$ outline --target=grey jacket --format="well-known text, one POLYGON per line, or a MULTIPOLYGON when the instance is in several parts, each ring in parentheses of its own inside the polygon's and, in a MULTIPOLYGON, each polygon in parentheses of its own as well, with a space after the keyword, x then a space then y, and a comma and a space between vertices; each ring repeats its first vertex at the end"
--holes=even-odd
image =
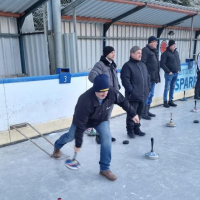
POLYGON ((106 74, 108 77, 109 81, 109 85, 114 87, 117 90, 121 89, 119 84, 117 75, 116 64, 115 65, 114 60, 111 64, 104 56, 101 56, 100 61, 96 63, 92 70, 90 71, 88 79, 93 83, 96 76, 100 74, 106 74))

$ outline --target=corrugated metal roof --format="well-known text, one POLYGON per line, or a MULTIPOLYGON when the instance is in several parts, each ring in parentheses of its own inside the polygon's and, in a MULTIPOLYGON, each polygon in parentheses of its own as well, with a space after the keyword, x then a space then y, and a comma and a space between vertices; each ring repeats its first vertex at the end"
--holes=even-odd
POLYGON ((14 0, 0 0, 0 11, 5 12, 18 13, 22 13, 29 8, 34 4, 37 2, 39 2, 39 0, 18 0, 12 1, 14 0))
MULTIPOLYGON (((168 3, 160 2, 152 0, 138 0, 134 1, 128 0, 89 0, 77 0, 66 6, 70 9, 72 9, 76 2, 76 15, 80 17, 100 18, 105 19, 113 19, 129 11, 137 6, 129 3, 132 2, 140 2, 147 3, 147 7, 140 10, 120 20, 120 22, 137 23, 141 24, 164 25, 172 22, 194 13, 200 11, 198 8, 182 6, 168 3), (170 8, 175 9, 179 9, 180 12, 175 12, 179 10, 172 11, 168 9, 170 8), (151 5, 156 5, 157 8, 152 7, 151 5), (166 6, 161 8, 160 6, 166 6), (189 11, 186 14, 185 11, 189 11)), ((180 25, 183 27, 190 27, 190 23, 187 23, 191 20, 187 20, 180 25)), ((197 22, 199 18, 195 18, 194 27, 196 28, 200 28, 200 24, 197 22)), ((69 10, 65 15, 73 15, 72 10, 69 10)))
MULTIPOLYGON (((76 12, 77 16, 91 17, 98 18, 111 19, 116 17, 136 7, 136 5, 125 4, 121 4, 113 2, 98 1, 86 0, 86 1, 76 8, 76 12)), ((73 15, 73 12, 71 11, 67 14, 69 15, 73 15)))
POLYGON ((139 2, 152 3, 156 5, 164 6, 174 8, 185 10, 194 11, 200 11, 199 9, 195 7, 183 6, 175 4, 165 2, 161 2, 154 0, 134 0, 134 2, 139 2))
POLYGON ((121 20, 119 21, 126 22, 138 23, 147 24, 162 25, 167 24, 177 19, 181 18, 185 16, 187 16, 187 14, 173 12, 162 10, 155 9, 149 8, 145 8, 133 14, 128 16, 129 17, 124 18, 121 20))
MULTIPOLYGON (((196 28, 200 28, 200 16, 198 15, 199 16, 195 16, 193 19, 193 27, 196 28)), ((184 21, 178 25, 176 26, 183 27, 191 27, 191 19, 188 19, 184 21)))

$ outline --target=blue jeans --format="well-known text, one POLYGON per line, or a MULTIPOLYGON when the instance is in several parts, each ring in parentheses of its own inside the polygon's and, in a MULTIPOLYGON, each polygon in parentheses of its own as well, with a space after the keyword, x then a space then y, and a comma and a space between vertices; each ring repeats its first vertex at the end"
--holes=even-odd
MULTIPOLYGON (((99 162, 100 166, 100 170, 105 171, 109 170, 111 159, 111 147, 112 145, 111 138, 110 126, 108 121, 105 121, 98 125, 99 126, 93 127, 96 129, 100 136, 101 143, 100 156, 100 160, 99 162)), ((55 143, 54 146, 57 149, 61 149, 65 144, 74 140, 75 138, 75 134, 76 126, 73 124, 72 124, 68 132, 63 134, 55 143)))
POLYGON ((165 101, 167 101, 168 90, 169 92, 170 90, 169 95, 169 101, 173 100, 173 96, 176 82, 178 75, 178 73, 174 73, 170 75, 166 73, 165 72, 164 78, 165 76, 165 86, 164 90, 163 99, 165 101))
POLYGON ((150 105, 152 102, 153 97, 154 95, 155 87, 156 83, 152 82, 151 81, 150 88, 150 92, 148 97, 145 102, 146 105, 150 105))

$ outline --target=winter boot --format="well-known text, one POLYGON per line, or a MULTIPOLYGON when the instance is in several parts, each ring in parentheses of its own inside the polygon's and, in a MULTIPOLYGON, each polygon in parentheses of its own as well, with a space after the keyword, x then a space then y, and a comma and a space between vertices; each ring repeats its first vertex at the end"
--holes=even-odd
POLYGON ((200 95, 199 94, 195 94, 194 99, 199 100, 200 100, 200 95))
POLYGON ((127 135, 131 138, 135 138, 135 134, 134 131, 127 131, 127 135))
MULTIPOLYGON (((96 134, 96 138, 95 139, 98 145, 99 144, 101 143, 100 139, 100 135, 98 134, 96 134)), ((112 137, 111 140, 113 142, 117 141, 116 140, 116 139, 112 137)))
POLYGON ((153 117, 157 116, 156 115, 148 111, 150 110, 150 105, 148 105, 147 108, 147 112, 148 116, 153 117))
POLYGON ((98 145, 99 143, 100 145, 100 135, 97 134, 95 139, 98 145))
POLYGON ((178 105, 176 104, 174 104, 173 100, 170 100, 168 103, 170 106, 175 107, 178 105))
POLYGON ((147 134, 143 132, 142 132, 139 127, 138 127, 134 129, 135 135, 141 136, 145 136, 147 134))
POLYGON ((164 105, 165 108, 169 108, 171 106, 166 102, 168 101, 164 101, 163 107, 164 105))
POLYGON ((151 118, 148 114, 148 107, 149 106, 145 105, 144 110, 142 116, 142 118, 147 120, 151 120, 151 118))
POLYGON ((55 149, 55 147, 52 155, 52 157, 57 158, 59 158, 61 155, 61 151, 59 149, 55 149))

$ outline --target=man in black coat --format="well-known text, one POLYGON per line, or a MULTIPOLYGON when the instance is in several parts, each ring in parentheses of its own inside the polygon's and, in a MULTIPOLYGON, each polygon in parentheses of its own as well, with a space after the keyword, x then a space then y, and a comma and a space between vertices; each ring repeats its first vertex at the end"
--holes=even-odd
POLYGON ((68 132, 64 134, 55 142, 54 147, 53 157, 58 158, 62 155, 60 150, 65 144, 74 140, 75 138, 75 144, 74 151, 77 152, 80 150, 83 140, 83 134, 85 130, 89 127, 93 127, 97 130, 100 135, 101 144, 100 159, 100 174, 113 181, 117 179, 115 175, 110 171, 111 153, 111 136, 109 118, 109 110, 113 104, 116 104, 123 108, 132 118, 135 123, 139 123, 140 122, 139 118, 134 109, 129 103, 127 99, 119 92, 111 86, 109 88, 108 76, 104 74, 99 74, 101 75, 97 75, 94 81, 93 87, 88 90, 80 96, 76 105, 72 124, 68 132))
MULTIPOLYGON (((137 46, 135 46, 131 48, 130 53, 130 57, 129 61, 124 64, 121 71, 121 75, 122 85, 124 86, 125 90, 125 96, 129 101, 129 102, 134 108, 139 117, 140 118, 141 118, 146 99, 147 99, 149 92, 149 79, 148 72, 145 65, 141 60, 141 49, 137 46)), ((135 136, 136 135, 143 136, 146 134, 140 130, 140 124, 137 124, 133 122, 132 117, 128 112, 126 122, 127 133, 130 138, 134 138, 135 136)))
POLYGON ((178 105, 173 102, 173 97, 175 86, 179 71, 181 70, 180 67, 180 61, 179 54, 176 49, 176 45, 174 40, 169 40, 168 46, 166 51, 161 55, 161 67, 164 71, 165 73, 164 78, 165 76, 165 85, 163 97, 164 105, 164 107, 168 108, 171 106, 175 107, 178 105), (169 93, 169 102, 167 102, 167 101, 168 91, 169 93))
POLYGON ((160 74, 159 76, 160 69, 158 56, 157 47, 158 41, 156 37, 152 36, 148 38, 148 44, 142 50, 142 57, 141 61, 146 65, 148 72, 150 76, 150 91, 147 99, 146 99, 144 111, 142 117, 144 119, 149 120, 152 118, 150 117, 155 117, 156 115, 149 112, 150 106, 151 105, 154 94, 155 86, 156 83, 160 82, 160 74))

